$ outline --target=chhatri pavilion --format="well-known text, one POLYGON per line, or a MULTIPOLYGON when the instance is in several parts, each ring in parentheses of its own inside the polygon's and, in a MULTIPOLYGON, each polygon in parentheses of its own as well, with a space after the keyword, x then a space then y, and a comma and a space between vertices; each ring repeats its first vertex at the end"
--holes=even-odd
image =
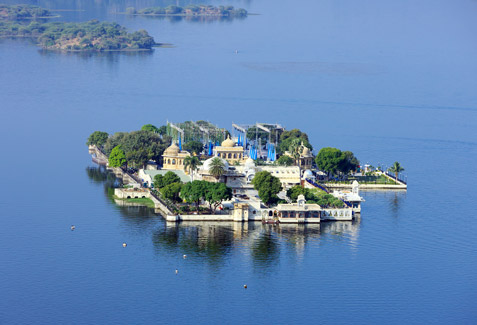
POLYGON ((190 155, 189 151, 180 150, 176 143, 172 143, 172 145, 167 148, 162 155, 163 159, 163 165, 162 169, 175 170, 184 170, 184 159, 190 155))
POLYGON ((214 151, 214 155, 220 158, 227 160, 229 164, 234 164, 235 162, 239 162, 243 161, 244 148, 241 146, 237 146, 235 142, 227 136, 227 139, 222 142, 220 146, 215 147, 214 151))

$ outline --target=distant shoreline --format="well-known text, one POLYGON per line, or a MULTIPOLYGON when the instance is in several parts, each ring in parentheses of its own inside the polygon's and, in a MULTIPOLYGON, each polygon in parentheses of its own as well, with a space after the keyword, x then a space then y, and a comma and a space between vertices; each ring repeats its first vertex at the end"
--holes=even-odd
MULTIPOLYGON (((124 15, 137 16, 151 16, 168 17, 172 16, 179 17, 226 17, 235 18, 238 16, 233 16, 225 14, 220 15, 210 14, 187 14, 183 13, 177 14, 149 14, 143 13, 145 14, 137 13, 118 12, 114 12, 114 14, 124 15)), ((249 15, 259 15, 261 14, 253 13, 247 13, 247 17, 249 15)))

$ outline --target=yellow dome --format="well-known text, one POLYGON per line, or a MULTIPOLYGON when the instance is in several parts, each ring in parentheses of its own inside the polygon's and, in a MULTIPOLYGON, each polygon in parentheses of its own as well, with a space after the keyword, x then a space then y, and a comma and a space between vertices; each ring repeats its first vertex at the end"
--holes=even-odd
POLYGON ((227 139, 222 142, 221 145, 223 147, 233 147, 235 146, 235 142, 234 141, 229 138, 231 137, 227 137, 227 139))
POLYGON ((166 155, 176 155, 180 152, 180 148, 174 143, 164 151, 165 156, 166 155))

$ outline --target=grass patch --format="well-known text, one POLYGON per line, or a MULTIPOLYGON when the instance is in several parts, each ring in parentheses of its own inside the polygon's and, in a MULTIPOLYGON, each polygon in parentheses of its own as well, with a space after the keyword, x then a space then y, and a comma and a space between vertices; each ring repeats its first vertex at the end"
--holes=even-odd
POLYGON ((370 184, 391 185, 397 185, 397 183, 393 180, 383 175, 378 175, 380 176, 365 176, 349 177, 348 180, 344 181, 329 181, 325 182, 326 186, 326 183, 335 184, 352 184, 353 181, 356 180, 361 184, 370 184))
POLYGON ((113 198, 124 201, 128 203, 135 203, 140 204, 146 206, 150 208, 155 208, 155 204, 154 203, 151 199, 147 198, 136 198, 122 199, 115 197, 113 198))

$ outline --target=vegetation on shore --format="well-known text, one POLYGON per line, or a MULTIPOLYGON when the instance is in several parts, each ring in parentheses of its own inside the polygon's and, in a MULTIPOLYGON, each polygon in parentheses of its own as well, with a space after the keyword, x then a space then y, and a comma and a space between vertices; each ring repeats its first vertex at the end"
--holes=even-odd
POLYGON ((132 15, 149 15, 172 16, 205 16, 228 17, 246 17, 248 13, 245 9, 239 8, 236 9, 232 6, 220 6, 216 7, 211 5, 192 5, 192 4, 185 7, 171 5, 167 7, 154 7, 146 8, 138 10, 134 7, 130 7, 126 9, 126 13, 132 15))
POLYGON ((48 10, 37 6, 25 5, 12 5, 0 4, 0 21, 5 20, 17 20, 32 19, 47 18, 56 17, 48 10))
POLYGON ((151 50, 153 46, 157 45, 152 37, 145 30, 141 30, 131 33, 127 32, 125 28, 115 23, 101 22, 94 20, 90 21, 81 23, 74 23, 54 22, 44 23, 32 22, 28 25, 15 22, 0 22, 0 36, 19 37, 28 37, 36 39, 42 48, 50 50, 73 51, 116 51, 139 50, 151 50))
POLYGON ((141 131, 123 132, 118 132, 111 136, 109 136, 102 146, 100 146, 106 155, 111 158, 111 154, 115 158, 118 154, 120 159, 125 158, 125 160, 119 160, 124 163, 120 166, 126 165, 132 167, 143 168, 150 159, 160 164, 162 161, 162 155, 164 151, 171 143, 171 137, 166 135, 162 136, 157 133, 151 131, 139 130, 141 131), (113 153, 113 148, 119 147, 124 154, 124 157, 118 149, 113 153))
POLYGON ((196 211, 200 211, 199 206, 202 200, 208 203, 209 207, 209 212, 215 214, 217 208, 221 205, 223 201, 232 199, 232 189, 228 187, 223 183, 216 183, 212 182, 195 180, 195 181, 187 183, 183 186, 180 192, 180 196, 185 202, 196 205, 196 211))
POLYGON ((38 22, 36 18, 46 18, 53 17, 49 10, 34 6, 20 5, 12 6, 0 4, 0 37, 27 37, 36 40, 41 47, 49 50, 72 51, 128 51, 151 50, 153 46, 157 45, 152 37, 145 30, 141 30, 130 33, 123 27, 115 23, 105 22, 101 22, 94 20, 79 23, 53 22, 38 22))
POLYGON ((356 170, 359 165, 359 160, 355 157, 353 153, 349 151, 342 151, 336 148, 326 147, 320 150, 318 154, 315 158, 315 162, 318 168, 323 171, 329 174, 336 174, 340 173, 346 175, 351 171, 356 170))
POLYGON ((330 194, 327 193, 321 190, 316 188, 312 189, 305 188, 299 185, 296 185, 287 190, 287 196, 294 202, 296 202, 299 195, 304 195, 307 203, 315 203, 319 205, 324 208, 339 208, 343 207, 344 203, 339 199, 330 194))

